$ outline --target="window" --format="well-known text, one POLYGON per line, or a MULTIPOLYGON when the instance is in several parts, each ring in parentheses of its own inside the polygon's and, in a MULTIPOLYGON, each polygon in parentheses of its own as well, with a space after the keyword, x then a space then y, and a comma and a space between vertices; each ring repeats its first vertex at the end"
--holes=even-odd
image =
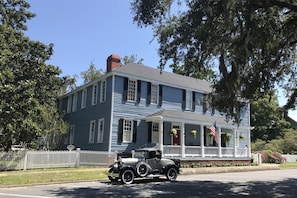
POLYGON ((72 104, 72 96, 68 96, 67 109, 67 113, 70 113, 71 112, 72 104))
POLYGON ((123 142, 130 143, 128 142, 132 142, 133 130, 133 121, 131 120, 123 120, 123 142))
POLYGON ((100 102, 105 102, 106 100, 106 81, 105 80, 101 82, 101 91, 100 98, 100 102))
POLYGON ((152 123, 152 139, 151 137, 152 143, 159 143, 159 123, 152 123))
POLYGON ((89 138, 89 143, 94 143, 95 134, 95 130, 96 124, 95 120, 92 120, 90 123, 89 138))
POLYGON ((158 102, 158 85, 151 85, 151 103, 153 104, 157 104, 158 102))
POLYGON ((70 125, 69 130, 69 143, 70 145, 74 144, 74 138, 75 126, 74 125, 70 125))
POLYGON ((136 87, 137 83, 136 85, 136 80, 133 80, 129 79, 128 82, 128 88, 127 92, 128 90, 127 96, 127 100, 130 101, 136 101, 136 87))
POLYGON ((186 103, 186 109, 188 110, 192 110, 192 92, 190 91, 186 91, 186 101, 185 99, 186 103))
POLYGON ((75 112, 77 109, 77 93, 75 93, 72 97, 72 112, 75 112))
POLYGON ((81 99, 82 103, 81 101, 81 107, 82 109, 86 107, 87 95, 87 89, 83 89, 85 90, 82 90, 82 101, 81 99))
POLYGON ((104 127, 104 118, 100 119, 99 118, 98 125, 98 130, 97 139, 97 143, 102 143, 103 141, 104 127))
POLYGON ((96 105, 97 103, 97 93, 98 95, 97 90, 97 85, 93 85, 93 90, 92 101, 92 105, 96 105))

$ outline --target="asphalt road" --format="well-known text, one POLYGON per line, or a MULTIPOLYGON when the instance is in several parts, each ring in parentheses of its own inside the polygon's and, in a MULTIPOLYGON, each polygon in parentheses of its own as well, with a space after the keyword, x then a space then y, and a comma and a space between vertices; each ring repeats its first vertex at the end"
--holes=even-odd
POLYGON ((5 198, 89 198, 96 197, 107 198, 117 197, 121 198, 130 197, 139 197, 143 198, 150 197, 174 197, 178 198, 195 197, 270 197, 297 197, 297 169, 290 169, 288 170, 278 170, 258 171, 246 172, 224 173, 210 174, 188 175, 179 175, 177 182, 169 182, 163 179, 159 180, 153 180, 149 179, 143 180, 138 180, 134 183, 130 185, 123 185, 119 183, 112 184, 108 181, 102 181, 86 182, 59 184, 31 186, 25 187, 0 188, 0 197, 5 198))

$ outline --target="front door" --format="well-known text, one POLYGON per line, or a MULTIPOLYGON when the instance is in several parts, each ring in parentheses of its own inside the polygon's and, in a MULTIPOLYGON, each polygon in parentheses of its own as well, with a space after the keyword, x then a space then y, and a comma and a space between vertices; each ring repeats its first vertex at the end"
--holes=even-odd
POLYGON ((173 140, 173 145, 180 145, 180 129, 177 129, 177 134, 172 136, 173 140))

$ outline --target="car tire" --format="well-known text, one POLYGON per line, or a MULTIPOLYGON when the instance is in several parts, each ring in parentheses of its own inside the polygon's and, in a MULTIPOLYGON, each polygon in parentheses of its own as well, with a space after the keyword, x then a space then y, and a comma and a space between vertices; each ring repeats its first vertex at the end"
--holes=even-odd
POLYGON ((148 175, 148 171, 149 169, 147 165, 148 164, 142 163, 138 163, 136 166, 136 170, 137 174, 141 177, 146 177, 148 175))
POLYGON ((177 177, 178 173, 176 169, 177 168, 171 167, 167 170, 166 174, 166 178, 170 181, 175 181, 177 177))
POLYGON ((135 174, 134 176, 134 171, 130 169, 127 169, 123 171, 121 175, 121 181, 125 184, 132 184, 134 180, 135 174))

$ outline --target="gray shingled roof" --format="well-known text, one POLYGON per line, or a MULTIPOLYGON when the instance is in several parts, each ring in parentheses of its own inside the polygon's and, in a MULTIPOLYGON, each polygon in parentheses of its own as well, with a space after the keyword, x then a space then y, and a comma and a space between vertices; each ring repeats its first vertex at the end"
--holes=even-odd
POLYGON ((126 65, 112 71, 115 75, 125 76, 137 79, 142 80, 142 79, 147 81, 154 82, 165 85, 175 87, 181 88, 189 90, 196 91, 203 93, 207 93, 211 92, 211 83, 208 82, 204 80, 201 80, 189 77, 176 74, 164 71, 162 72, 158 69, 142 65, 140 64, 130 63, 126 65))

